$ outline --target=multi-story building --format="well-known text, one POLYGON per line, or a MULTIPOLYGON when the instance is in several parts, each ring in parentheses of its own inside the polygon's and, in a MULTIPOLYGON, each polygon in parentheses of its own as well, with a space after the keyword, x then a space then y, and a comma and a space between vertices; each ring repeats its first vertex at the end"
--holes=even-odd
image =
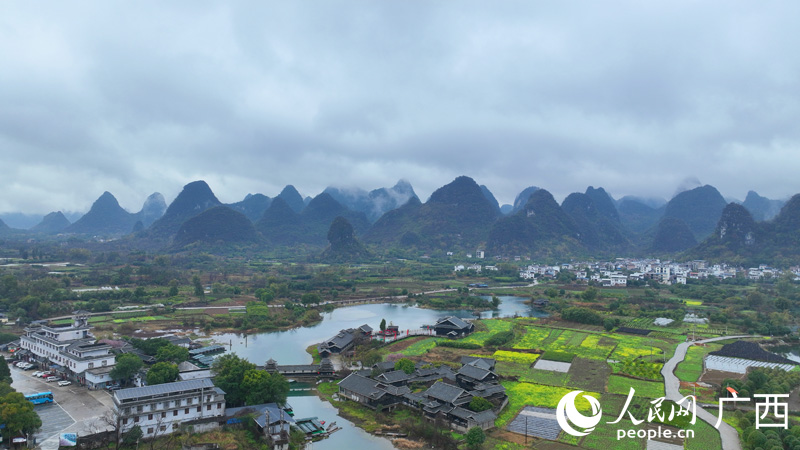
POLYGON ((114 392, 113 398, 115 411, 119 421, 119 434, 122 435, 137 425, 141 428, 144 438, 151 438, 171 433, 179 429, 182 424, 191 425, 196 433, 218 427, 226 412, 225 392, 214 386, 211 379, 200 379, 118 390, 114 392))
MULTIPOLYGON (((43 367, 56 370, 65 377, 74 379, 82 384, 87 384, 86 375, 89 370, 109 367, 115 365, 115 357, 111 352, 111 346, 104 343, 98 343, 91 333, 91 328, 88 324, 88 311, 74 311, 73 324, 61 325, 47 325, 37 324, 25 328, 25 333, 20 339, 20 347, 29 351, 33 355, 29 358, 43 367)), ((101 383, 106 381, 93 378, 92 387, 102 387, 93 385, 97 382, 101 383)))

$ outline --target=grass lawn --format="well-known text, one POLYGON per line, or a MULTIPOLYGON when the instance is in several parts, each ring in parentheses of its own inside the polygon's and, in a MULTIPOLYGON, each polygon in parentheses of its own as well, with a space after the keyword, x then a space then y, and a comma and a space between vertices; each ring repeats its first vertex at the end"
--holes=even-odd
POLYGON ((647 381, 634 379, 616 375, 611 375, 608 380, 607 392, 627 396, 631 387, 635 389, 635 395, 648 398, 659 398, 665 395, 663 382, 647 381))

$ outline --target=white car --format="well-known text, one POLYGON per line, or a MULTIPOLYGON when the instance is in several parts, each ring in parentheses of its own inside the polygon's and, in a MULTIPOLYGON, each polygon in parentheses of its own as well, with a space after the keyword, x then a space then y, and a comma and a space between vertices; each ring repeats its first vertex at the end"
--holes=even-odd
POLYGON ((52 376, 54 377, 50 377, 45 380, 48 382, 58 381, 59 379, 58 377, 52 376))
POLYGON ((31 375, 35 377, 41 377, 44 373, 45 372, 37 371, 35 373, 34 371, 31 375))
POLYGON ((67 386, 73 383, 70 382, 72 381, 63 380, 58 382, 58 386, 67 386))

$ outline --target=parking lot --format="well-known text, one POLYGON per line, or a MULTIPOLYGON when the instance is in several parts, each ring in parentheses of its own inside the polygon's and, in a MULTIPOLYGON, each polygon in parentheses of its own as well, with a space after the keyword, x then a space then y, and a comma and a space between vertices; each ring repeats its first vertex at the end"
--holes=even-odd
POLYGON ((101 424, 100 418, 114 406, 111 396, 108 392, 100 390, 91 391, 74 383, 68 386, 58 386, 57 382, 47 382, 40 378, 32 377, 34 370, 22 370, 10 364, 12 379, 12 387, 21 393, 28 394, 37 392, 50 391, 54 396, 54 403, 34 406, 42 421, 43 426, 35 436, 37 444, 43 449, 58 449, 58 434, 65 432, 73 432, 79 435, 89 434, 96 431, 101 424))

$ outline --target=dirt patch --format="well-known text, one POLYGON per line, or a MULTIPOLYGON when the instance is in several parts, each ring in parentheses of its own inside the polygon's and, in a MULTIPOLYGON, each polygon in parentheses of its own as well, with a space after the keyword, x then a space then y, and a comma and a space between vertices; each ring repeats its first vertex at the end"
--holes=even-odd
POLYGON ((613 339, 603 336, 599 338, 598 345, 600 346, 604 346, 608 347, 617 345, 617 341, 613 339))
POLYGON ((606 381, 611 373, 611 367, 604 361, 593 360, 581 358, 575 358, 569 371, 569 386, 591 391, 598 390, 598 386, 604 386, 606 381))
POLYGON ((790 394, 788 401, 790 411, 796 411, 800 410, 800 387, 793 390, 790 394))
MULTIPOLYGON (((512 442, 517 444, 524 445, 525 443, 525 436, 521 434, 514 433, 506 430, 500 429, 496 429, 489 432, 489 435, 496 439, 504 441, 512 442)), ((535 440, 535 438, 528 437, 527 441, 529 444, 535 440)))
POLYGON ((459 363, 462 356, 479 355, 491 358, 493 353, 482 349, 476 349, 472 350, 464 349, 459 349, 447 347, 435 346, 423 357, 427 361, 443 361, 459 363))
POLYGON ((712 370, 709 370, 703 373, 699 381, 710 384, 714 386, 721 386, 725 379, 744 379, 745 375, 735 373, 712 370))

